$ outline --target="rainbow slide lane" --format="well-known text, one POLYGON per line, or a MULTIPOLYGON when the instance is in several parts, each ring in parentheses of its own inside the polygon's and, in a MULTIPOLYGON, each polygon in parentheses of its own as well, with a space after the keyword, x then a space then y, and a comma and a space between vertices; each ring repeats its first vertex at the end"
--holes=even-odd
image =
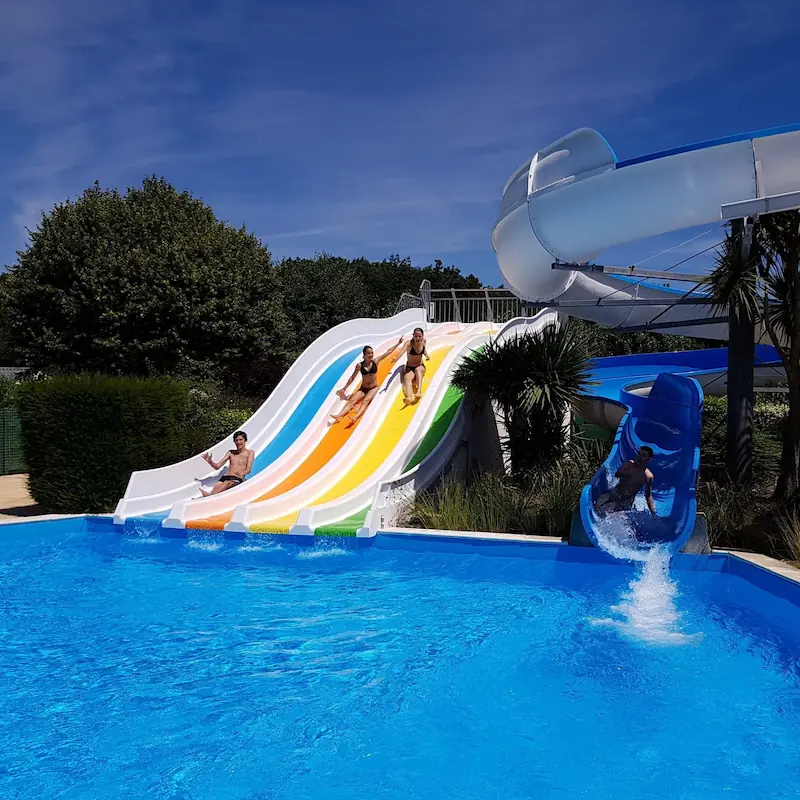
MULTIPOLYGON (((450 384, 436 411, 434 420, 414 453, 403 468, 403 475, 413 470, 431 456, 431 454, 445 442, 450 434, 463 403, 463 393, 450 384)), ((355 536, 359 530, 364 528, 371 506, 368 505, 343 519, 334 521, 316 528, 314 534, 324 536, 355 536)))
POLYGON ((450 371, 456 353, 461 352, 467 342, 474 341, 476 332, 490 331, 490 323, 478 323, 457 334, 438 336, 431 334, 428 339, 428 348, 431 358, 426 364, 427 371, 422 401, 407 407, 403 401, 401 385, 404 361, 392 374, 359 423, 358 431, 328 464, 319 465, 312 456, 306 469, 307 478, 281 494, 262 501, 238 507, 229 523, 225 526, 225 530, 284 533, 294 529, 300 511, 312 503, 325 503, 349 491, 360 484, 379 467, 407 431, 414 431, 408 436, 423 435, 415 422, 429 407, 439 381, 437 376, 444 363, 450 371))
MULTIPOLYGON (((301 452, 318 430, 318 423, 335 401, 335 391, 361 355, 362 347, 380 342, 390 343, 417 326, 427 327, 422 309, 412 309, 387 319, 361 319, 348 321, 326 332, 304 351, 263 404, 242 427, 249 435, 249 445, 256 453, 253 472, 243 485, 229 491, 244 498, 261 476, 301 452)), ((175 511, 199 497, 197 477, 207 486, 213 485, 218 474, 198 455, 167 467, 132 473, 124 497, 118 503, 114 516, 115 523, 122 524, 128 519, 146 518, 160 520, 169 528, 175 525, 175 511)), ((232 434, 209 449, 214 459, 219 461, 233 445, 232 434)))

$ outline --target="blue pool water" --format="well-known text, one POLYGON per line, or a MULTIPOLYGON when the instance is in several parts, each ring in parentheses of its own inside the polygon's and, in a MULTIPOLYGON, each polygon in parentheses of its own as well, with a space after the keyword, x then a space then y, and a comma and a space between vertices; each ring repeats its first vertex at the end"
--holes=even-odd
POLYGON ((664 560, 621 566, 371 548, 352 550, 334 543, 307 549, 258 537, 225 543, 213 538, 163 540, 45 528, 0 530, 0 798, 117 798, 224 799, 531 798, 796 798, 800 769, 800 706, 798 608, 732 575, 681 570, 669 577, 664 560))

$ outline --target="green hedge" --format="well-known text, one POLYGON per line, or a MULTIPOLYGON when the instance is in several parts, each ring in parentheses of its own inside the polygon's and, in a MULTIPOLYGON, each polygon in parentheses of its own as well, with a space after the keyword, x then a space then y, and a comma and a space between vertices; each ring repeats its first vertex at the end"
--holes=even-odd
POLYGON ((18 391, 18 405, 22 428, 25 459, 28 466, 30 491, 36 501, 50 510, 63 513, 99 513, 111 511, 125 491, 131 472, 166 465, 181 459, 185 452, 185 421, 189 402, 187 385, 166 378, 142 379, 95 376, 71 376, 20 384, 18 391))
POLYGON ((246 409, 220 408, 207 408, 201 412, 195 411, 190 413, 186 432, 185 457, 193 456, 201 452, 208 450, 238 429, 241 429, 252 414, 252 410, 246 409))

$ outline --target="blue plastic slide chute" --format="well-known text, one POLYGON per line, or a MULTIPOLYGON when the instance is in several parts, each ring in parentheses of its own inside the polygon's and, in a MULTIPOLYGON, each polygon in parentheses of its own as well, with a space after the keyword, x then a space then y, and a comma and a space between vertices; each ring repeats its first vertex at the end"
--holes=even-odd
POLYGON ((620 423, 610 454, 591 482, 583 489, 580 500, 580 516, 584 530, 594 545, 598 547, 598 529, 605 517, 596 511, 594 505, 599 496, 611 488, 610 481, 623 462, 635 458, 640 446, 647 445, 655 451, 650 468, 654 475, 653 494, 658 520, 651 520, 648 512, 643 513, 644 525, 636 525, 637 538, 669 543, 672 552, 678 552, 692 535, 696 519, 696 486, 700 462, 700 442, 704 393, 700 384, 696 379, 682 375, 663 373, 657 377, 647 397, 623 390, 621 398, 629 410, 620 423))

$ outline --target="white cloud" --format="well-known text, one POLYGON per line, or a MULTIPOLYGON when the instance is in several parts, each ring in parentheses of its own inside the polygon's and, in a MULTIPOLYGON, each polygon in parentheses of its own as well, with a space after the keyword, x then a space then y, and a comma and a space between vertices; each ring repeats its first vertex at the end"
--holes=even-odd
POLYGON ((574 127, 587 123, 614 133, 661 118, 652 98, 718 70, 735 75, 748 63, 748 47, 800 26, 793 1, 773 0, 760 4, 731 0, 722 15, 716 3, 676 2, 660 7, 634 1, 537 3, 521 0, 388 4, 380 17, 365 14, 362 4, 218 1, 205 8, 181 0, 167 6, 147 0, 111 3, 100 0, 29 0, 23 5, 0 0, 0 107, 20 140, 0 179, 13 200, 15 226, 36 224, 40 209, 83 190, 95 178, 105 185, 127 184, 154 170, 185 181, 228 219, 263 234, 279 254, 318 250, 379 256, 398 251, 420 257, 483 251, 489 270, 494 264, 488 237, 502 187, 510 172, 535 150, 574 127))

